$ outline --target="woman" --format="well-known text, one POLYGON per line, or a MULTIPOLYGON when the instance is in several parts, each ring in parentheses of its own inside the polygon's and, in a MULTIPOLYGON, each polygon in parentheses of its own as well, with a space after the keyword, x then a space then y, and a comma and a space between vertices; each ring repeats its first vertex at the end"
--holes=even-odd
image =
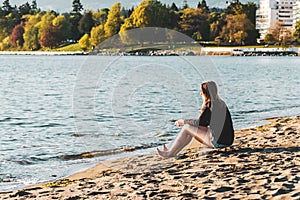
POLYGON ((223 100, 219 97, 216 83, 212 81, 208 81, 201 84, 200 92, 203 99, 203 104, 201 109, 201 113, 200 117, 196 120, 176 120, 175 125, 179 127, 183 127, 181 131, 170 149, 167 149, 166 145, 163 145, 163 149, 161 150, 157 148, 157 151, 159 155, 166 158, 175 156, 186 146, 191 142, 192 138, 194 138, 203 144, 209 147, 215 148, 219 148, 226 147, 232 145, 234 138, 234 131, 231 116, 227 106, 223 100))

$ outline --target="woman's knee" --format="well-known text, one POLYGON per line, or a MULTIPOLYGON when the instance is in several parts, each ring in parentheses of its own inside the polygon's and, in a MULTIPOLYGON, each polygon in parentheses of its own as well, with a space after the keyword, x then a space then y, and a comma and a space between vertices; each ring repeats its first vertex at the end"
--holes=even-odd
POLYGON ((185 124, 183 127, 184 130, 191 130, 191 129, 193 126, 189 124, 185 124))

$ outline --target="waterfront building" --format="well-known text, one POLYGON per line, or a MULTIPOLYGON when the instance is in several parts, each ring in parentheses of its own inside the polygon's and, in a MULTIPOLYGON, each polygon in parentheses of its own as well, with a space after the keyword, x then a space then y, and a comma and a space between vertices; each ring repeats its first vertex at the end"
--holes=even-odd
POLYGON ((259 5, 259 9, 257 10, 256 17, 256 27, 259 31, 260 35, 260 39, 264 39, 265 35, 269 32, 270 28, 271 28, 275 27, 277 23, 281 28, 280 32, 282 33, 280 34, 285 34, 288 32, 292 32, 295 26, 296 18, 299 9, 296 9, 299 4, 299 0, 260 0, 259 5))
POLYGON ((300 0, 299 0, 295 2, 294 9, 294 14, 293 12, 294 18, 294 22, 293 23, 294 27, 292 28, 295 28, 296 22, 299 21, 300 21, 300 0))

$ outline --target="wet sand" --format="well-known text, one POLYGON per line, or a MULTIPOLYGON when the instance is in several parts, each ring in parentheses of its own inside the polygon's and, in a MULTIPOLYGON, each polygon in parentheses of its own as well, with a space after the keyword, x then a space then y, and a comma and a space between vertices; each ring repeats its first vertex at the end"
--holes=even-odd
POLYGON ((199 144, 193 143, 193 148, 180 153, 177 158, 164 159, 155 154, 144 155, 103 162, 95 167, 83 172, 75 174, 65 179, 43 184, 35 185, 23 190, 0 194, 0 199, 63 199, 67 200, 88 199, 213 199, 299 199, 300 195, 300 116, 291 118, 279 118, 269 119, 270 124, 253 128, 236 131, 234 146, 220 149, 199 148, 199 144))

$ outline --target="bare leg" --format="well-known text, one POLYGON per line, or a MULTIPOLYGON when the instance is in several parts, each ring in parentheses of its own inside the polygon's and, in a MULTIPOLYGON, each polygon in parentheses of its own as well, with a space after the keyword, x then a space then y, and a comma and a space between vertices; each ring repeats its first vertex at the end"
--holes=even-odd
POLYGON ((197 127, 196 127, 189 125, 185 125, 182 129, 178 136, 174 142, 170 150, 164 151, 159 151, 161 150, 157 149, 158 154, 163 157, 169 157, 176 156, 176 154, 180 152, 185 146, 189 144, 193 137, 197 140, 203 144, 208 145, 206 146, 212 147, 210 135, 209 136, 208 132, 202 130, 197 127))

